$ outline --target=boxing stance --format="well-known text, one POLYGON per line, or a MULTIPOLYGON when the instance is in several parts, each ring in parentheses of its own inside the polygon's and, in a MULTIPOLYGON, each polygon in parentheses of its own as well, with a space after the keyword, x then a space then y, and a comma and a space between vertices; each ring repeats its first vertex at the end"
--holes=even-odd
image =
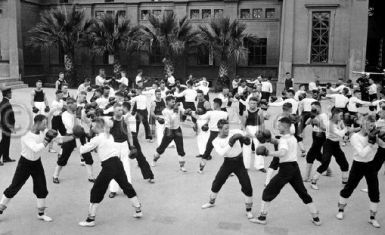
POLYGON ((229 176, 233 173, 236 175, 241 185, 241 191, 245 194, 246 214, 249 220, 253 218, 253 216, 251 211, 253 202, 252 197, 253 192, 250 179, 247 171, 244 165, 242 157, 242 145, 250 145, 250 140, 248 137, 244 136, 242 130, 229 130, 229 121, 222 119, 217 122, 217 126, 219 131, 218 137, 213 140, 213 145, 216 152, 222 157, 224 157, 224 161, 215 178, 212 184, 209 202, 201 206, 203 210, 214 206, 217 195, 229 176))
MULTIPOLYGON (((221 110, 222 100, 218 98, 215 98, 213 102, 214 103, 213 108, 214 106, 214 110, 208 111, 204 114, 203 115, 199 115, 199 120, 204 120, 207 122, 201 127, 202 131, 206 131, 210 130, 210 134, 208 139, 207 142, 205 151, 201 158, 201 161, 199 167, 198 173, 202 173, 206 164, 206 163, 210 156, 213 148, 213 144, 212 143, 214 139, 218 136, 219 132, 219 130, 217 124, 219 120, 223 119, 228 120, 228 113, 224 111, 221 110), (208 130, 206 129, 208 126, 208 130)), ((192 112, 192 116, 196 116, 193 114, 192 112)))
POLYGON ((266 219, 270 202, 276 198, 286 184, 290 183, 304 203, 308 206, 312 216, 312 221, 316 226, 321 224, 316 207, 313 202, 312 198, 308 193, 304 185, 297 161, 297 148, 298 144, 296 138, 291 134, 290 129, 292 122, 289 117, 282 117, 278 123, 278 130, 282 136, 279 140, 278 151, 269 152, 265 146, 260 146, 256 149, 256 153, 267 156, 279 157, 279 172, 271 180, 264 190, 262 197, 261 210, 258 218, 249 221, 261 224, 266 224, 266 219))
POLYGON ((337 163, 339 165, 342 172, 342 184, 346 184, 348 176, 349 165, 347 161, 344 153, 341 149, 340 144, 340 140, 346 135, 347 129, 342 120, 342 111, 336 107, 331 110, 331 117, 326 126, 326 140, 323 146, 322 163, 317 169, 317 172, 313 176, 311 180, 311 188, 315 190, 319 190, 317 182, 323 172, 325 172, 329 166, 332 156, 334 156, 337 163))
MULTIPOLYGON (((164 134, 160 146, 156 150, 152 163, 153 168, 159 159, 161 155, 173 140, 176 144, 176 148, 179 156, 178 157, 181 172, 186 172, 185 165, 185 160, 184 158, 185 154, 183 144, 183 137, 182 130, 180 126, 181 119, 181 115, 185 115, 188 114, 188 110, 185 110, 177 104, 175 102, 175 97, 170 95, 166 97, 166 103, 167 107, 162 111, 163 117, 164 115, 165 127, 164 134)), ((162 120, 159 117, 158 120, 162 120)))
MULTIPOLYGON (((202 91, 198 89, 197 94, 197 105, 196 112, 192 114, 197 118, 197 142, 198 152, 199 154, 195 157, 200 158, 201 158, 205 152, 208 139, 210 135, 208 124, 206 119, 201 119, 200 117, 201 115, 205 115, 209 110, 211 110, 210 102, 205 99, 202 91)), ((210 160, 212 156, 208 155, 208 160, 210 160)))
POLYGON ((57 132, 53 130, 48 130, 44 137, 43 131, 47 128, 47 118, 43 115, 39 114, 34 117, 34 123, 30 131, 21 138, 21 155, 11 184, 4 192, 0 202, 0 214, 3 213, 11 199, 18 193, 30 176, 32 177, 33 183, 33 191, 37 198, 37 202, 38 214, 37 218, 46 222, 52 221, 52 219, 45 214, 45 199, 48 194, 44 169, 41 160, 41 153, 44 148, 57 136, 57 132))
MULTIPOLYGON (((376 170, 375 153, 377 137, 376 138, 375 121, 375 117, 369 116, 362 121, 360 132, 353 134, 350 139, 351 144, 353 148, 353 161, 348 180, 344 188, 340 191, 340 195, 338 203, 338 212, 336 216, 339 220, 344 219, 344 210, 347 204, 347 200, 351 195, 363 177, 365 177, 368 187, 368 193, 370 201, 370 216, 368 222, 378 229, 381 226, 375 218, 378 206, 380 200, 379 195, 378 171, 376 170)), ((378 141, 383 141, 385 137, 385 132, 378 133, 378 141)))
MULTIPOLYGON (((60 173, 62 169, 67 163, 72 153, 76 146, 76 142, 74 138, 73 140, 62 144, 62 152, 58 156, 57 165, 54 172, 53 177, 53 183, 58 184, 60 183, 59 178, 60 173)), ((62 121, 66 130, 66 136, 72 136, 72 132, 73 128, 79 121, 76 117, 75 113, 77 108, 76 101, 72 98, 68 98, 66 102, 67 102, 67 111, 63 112, 62 116, 62 121)), ((87 152, 87 153, 82 154, 83 159, 85 160, 87 173, 88 173, 88 182, 94 182, 93 173, 93 169, 92 167, 93 161, 91 153, 87 152)), ((85 136, 83 136, 80 139, 83 145, 85 142, 85 136)))
POLYGON ((49 112, 50 110, 49 104, 45 94, 42 88, 42 81, 40 80, 39 79, 36 83, 36 88, 32 91, 31 96, 31 102, 32 110, 34 114, 45 114, 49 112))
MULTIPOLYGON (((103 118, 97 118, 94 123, 93 132, 97 134, 90 142, 80 146, 80 153, 83 154, 96 149, 101 162, 102 169, 95 181, 90 194, 90 202, 88 214, 86 220, 79 223, 80 226, 87 227, 95 226, 96 209, 101 202, 107 190, 108 186, 112 179, 116 181, 120 187, 130 200, 135 209, 134 218, 138 218, 142 217, 141 205, 140 204, 136 193, 132 185, 128 182, 126 173, 124 169, 123 164, 119 158, 119 152, 113 137, 109 132, 109 127, 103 118)), ((78 137, 85 135, 84 130, 73 132, 78 137)))
MULTIPOLYGON (((255 134, 260 131, 264 130, 264 115, 262 110, 258 106, 258 99, 255 97, 251 97, 249 100, 249 106, 243 116, 241 120, 242 121, 242 125, 247 135, 252 136, 252 142, 256 149, 260 143, 256 137, 255 139, 255 134)), ((251 169, 251 160, 252 150, 251 146, 243 146, 243 159, 246 169, 251 169)), ((264 173, 266 173, 265 167, 264 160, 263 156, 255 155, 254 164, 255 169, 264 173)))

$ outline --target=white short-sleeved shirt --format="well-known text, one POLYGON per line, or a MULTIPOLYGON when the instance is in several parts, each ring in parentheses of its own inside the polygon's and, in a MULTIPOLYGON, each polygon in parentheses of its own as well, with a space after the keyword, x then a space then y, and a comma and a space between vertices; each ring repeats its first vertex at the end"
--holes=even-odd
POLYGON ((369 162, 373 160, 376 153, 376 147, 373 145, 368 143, 368 138, 367 136, 363 136, 359 131, 358 133, 354 133, 350 138, 350 142, 353 148, 353 158, 355 161, 362 162, 369 162))
POLYGON ((108 105, 109 101, 109 99, 104 97, 105 96, 102 96, 95 100, 95 101, 97 104, 99 108, 103 109, 108 105))
POLYGON ((363 101, 354 96, 350 97, 349 99, 348 106, 347 104, 348 111, 353 112, 358 112, 358 110, 356 104, 363 104, 367 103, 363 101))
POLYGON ((232 148, 229 144, 229 139, 235 134, 242 134, 243 136, 243 131, 242 131, 238 129, 234 129, 229 131, 229 135, 225 138, 220 138, 219 136, 212 141, 213 146, 215 150, 218 154, 219 155, 226 158, 233 158, 239 156, 243 151, 241 144, 237 140, 234 144, 232 148))
POLYGON ((316 101, 318 101, 312 98, 305 98, 301 101, 299 102, 302 103, 303 110, 302 111, 306 112, 310 112, 311 110, 311 104, 316 101))
POLYGON ((128 86, 128 78, 126 77, 122 77, 116 81, 118 81, 118 82, 125 85, 126 86, 128 86))
POLYGON ((62 115, 62 121, 66 129, 66 133, 68 134, 72 134, 73 128, 76 123, 76 118, 75 114, 69 113, 68 111, 64 111, 62 115))
POLYGON ((146 110, 147 108, 147 99, 146 95, 142 94, 132 98, 131 100, 132 106, 136 101, 137 107, 137 109, 140 110, 146 110))
POLYGON ((180 97, 185 97, 185 102, 195 102, 197 96, 197 92, 196 90, 187 88, 177 95, 175 96, 180 97))
POLYGON ((338 108, 345 108, 348 102, 349 102, 349 97, 348 99, 345 95, 339 94, 328 94, 327 97, 334 98, 335 102, 335 107, 338 108))
POLYGON ((57 101, 56 99, 54 100, 53 101, 51 105, 51 109, 53 110, 53 116, 57 116, 61 114, 62 112, 62 110, 64 106, 64 102, 63 100, 57 101))
MULTIPOLYGON (((326 113, 322 113, 317 116, 317 117, 320 123, 322 123, 325 128, 328 122, 328 115, 326 113)), ((321 130, 319 126, 313 126, 313 131, 316 132, 326 132, 322 130, 321 130)))
POLYGON ((185 111, 184 110, 180 105, 177 112, 174 112, 174 109, 165 108, 162 112, 163 115, 165 120, 165 127, 171 129, 178 129, 180 126, 180 120, 181 112, 185 111))
POLYGON ((171 76, 167 78, 167 82, 172 85, 175 84, 175 77, 173 76, 171 76))
POLYGON ((262 88, 261 86, 261 91, 264 92, 272 93, 273 91, 272 84, 268 81, 263 81, 261 82, 262 88))
POLYGON ((115 143, 114 138, 111 134, 101 133, 96 136, 89 141, 91 142, 89 142, 84 145, 80 146, 79 150, 81 154, 89 152, 95 149, 97 149, 98 154, 99 158, 102 162, 112 157, 116 157, 119 156, 118 147, 116 147, 118 143, 115 143))
POLYGON ((208 123, 210 131, 219 131, 217 125, 218 121, 222 119, 228 120, 228 113, 224 111, 216 110, 211 110, 213 111, 209 111, 204 114, 199 116, 199 119, 208 120, 208 123))
POLYGON ((96 75, 95 81, 95 85, 98 86, 103 86, 105 81, 105 79, 99 75, 97 77, 96 75))
POLYGON ((288 135, 283 135, 279 140, 278 150, 282 150, 283 149, 287 151, 285 155, 286 156, 280 157, 280 163, 289 162, 296 162, 297 160, 297 146, 298 146, 296 138, 292 135, 290 134, 286 134, 288 135))

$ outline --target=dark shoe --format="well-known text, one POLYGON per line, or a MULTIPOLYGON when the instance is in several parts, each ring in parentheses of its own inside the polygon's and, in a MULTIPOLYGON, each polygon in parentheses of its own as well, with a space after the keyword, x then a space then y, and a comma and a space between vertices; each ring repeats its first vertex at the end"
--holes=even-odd
POLYGON ((11 162, 15 162, 17 160, 12 159, 8 158, 10 159, 3 159, 3 163, 11 162))
POLYGON ((3 162, 0 161, 0 166, 3 166, 4 165, 3 162))
POLYGON ((260 172, 265 173, 267 172, 265 168, 261 168, 263 169, 259 169, 260 172))
POLYGON ((197 155, 196 158, 202 158, 202 155, 197 155))
POLYGON ((212 156, 210 154, 207 158, 207 160, 212 160, 212 156))
POLYGON ((60 182, 58 178, 53 177, 53 183, 55 184, 59 184, 60 182))
POLYGON ((88 179, 89 182, 94 183, 95 181, 94 177, 93 179, 88 179))
POLYGON ((117 194, 118 193, 112 192, 109 194, 109 198, 114 198, 117 194))

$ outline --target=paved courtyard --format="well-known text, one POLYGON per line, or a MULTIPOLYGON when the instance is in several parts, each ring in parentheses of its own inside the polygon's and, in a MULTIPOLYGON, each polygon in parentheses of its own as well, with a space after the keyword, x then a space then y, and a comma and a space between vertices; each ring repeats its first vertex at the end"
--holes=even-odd
MULTIPOLYGON (((348 203, 345 220, 339 221, 334 217, 337 210, 337 202, 341 185, 340 171, 333 159, 332 163, 333 177, 322 177, 319 182, 320 191, 312 190, 306 185, 318 208, 323 225, 316 228, 312 223, 307 209, 289 185, 283 189, 280 195, 272 202, 268 217, 268 224, 264 226, 249 223, 244 212, 244 199, 236 177, 231 177, 221 190, 214 208, 202 210, 201 205, 207 201, 212 181, 223 160, 215 154, 202 175, 196 173, 198 166, 196 140, 192 129, 186 124, 184 129, 187 173, 181 173, 178 169, 177 155, 175 148, 169 148, 162 157, 154 171, 156 183, 150 184, 143 180, 135 161, 131 161, 131 170, 134 186, 142 203, 144 216, 140 221, 132 218, 133 209, 128 199, 121 194, 112 200, 107 195, 98 209, 96 220, 97 226, 93 228, 83 228, 76 225, 87 216, 90 189, 93 185, 87 181, 85 168, 79 165, 79 150, 75 151, 61 175, 61 183, 57 185, 52 184, 52 176, 57 158, 56 154, 45 152, 42 157, 48 184, 47 214, 55 220, 51 223, 46 223, 36 220, 36 198, 32 191, 32 180, 28 181, 24 187, 9 205, 9 207, 0 218, 0 235, 37 234, 151 234, 257 234, 385 234, 384 228, 376 229, 367 223, 369 214, 368 207, 369 200, 367 194, 358 191, 367 185, 362 181, 348 203)), ((254 206, 253 210, 256 214, 259 210, 265 174, 251 170, 250 175, 254 192, 254 206)), ((0 191, 4 190, 10 183, 17 163, 8 163, 0 167, 0 191)), ((30 108, 30 89, 14 90, 12 103, 30 108)), ((12 138, 11 143, 11 158, 20 159, 20 138, 12 138)), ((29 124, 31 117, 24 112, 16 113, 17 124, 22 128, 29 124)), ((155 143, 141 142, 145 155, 150 160, 155 150, 155 143)), ((385 195, 385 184, 384 168, 379 173, 381 195, 385 195)), ((385 227, 384 205, 379 206, 378 221, 385 227)), ((352 161, 351 145, 343 148, 349 161, 352 161)), ((307 128, 305 145, 308 149, 311 141, 309 129, 307 128)), ((53 89, 45 89, 51 102, 54 95, 53 89)), ((100 165, 98 159, 95 155, 95 172, 99 173, 100 165)), ((273 118, 279 112, 279 108, 269 108, 273 118)), ((299 162, 302 171, 305 166, 305 159, 301 158, 299 162)), ((143 141, 143 129, 141 125, 140 137, 143 141)), ((272 159, 266 158, 266 167, 272 159)))

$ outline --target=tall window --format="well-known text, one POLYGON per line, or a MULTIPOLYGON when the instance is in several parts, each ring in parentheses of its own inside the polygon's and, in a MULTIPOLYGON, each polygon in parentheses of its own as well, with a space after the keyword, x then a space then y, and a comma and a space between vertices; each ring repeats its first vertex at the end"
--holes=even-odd
POLYGON ((162 63, 162 55, 161 50, 158 42, 153 42, 151 47, 150 60, 150 64, 158 64, 162 63))
POLYGON ((202 12, 202 19, 207 19, 211 18, 211 9, 203 9, 202 12))
POLYGON ((262 18, 263 14, 263 9, 261 8, 257 8, 253 9, 253 18, 256 19, 262 18))
POLYGON ((141 13, 141 18, 140 16, 141 20, 148 20, 149 12, 149 10, 142 10, 141 13))
POLYGON ((265 65, 266 63, 267 39, 265 38, 261 38, 256 41, 253 41, 245 39, 244 41, 244 45, 248 50, 248 65, 265 65))
POLYGON ((197 64, 200 65, 209 65, 209 59, 210 55, 209 50, 207 47, 198 47, 197 52, 197 64))
POLYGON ((250 9, 241 9, 240 12, 240 18, 243 19, 249 19, 251 18, 250 9))
POLYGON ((276 16, 275 12, 275 8, 266 8, 266 12, 265 17, 268 18, 275 18, 276 16))
POLYGON ((312 27, 311 48, 311 52, 310 63, 328 63, 329 55, 329 43, 330 21, 330 17, 331 13, 327 11, 318 11, 312 13, 312 27))
POLYGON ((126 11, 124 10, 121 10, 117 11, 118 18, 119 17, 126 17, 126 11))

